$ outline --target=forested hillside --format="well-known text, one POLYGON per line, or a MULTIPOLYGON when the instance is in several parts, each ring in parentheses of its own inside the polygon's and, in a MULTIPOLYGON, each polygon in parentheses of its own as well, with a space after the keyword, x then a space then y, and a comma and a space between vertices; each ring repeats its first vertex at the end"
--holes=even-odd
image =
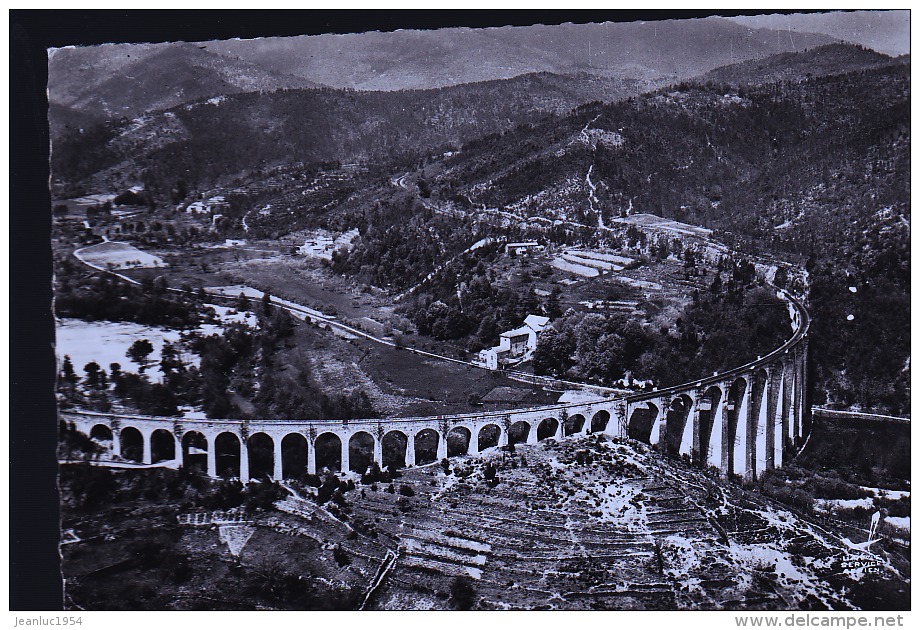
POLYGON ((615 101, 635 91, 634 82, 588 76, 560 76, 543 73, 496 81, 431 90, 392 92, 360 92, 328 89, 284 90, 268 93, 246 93, 211 99, 133 120, 123 119, 67 134, 52 149, 53 176, 66 187, 72 187, 116 167, 118 174, 141 180, 154 195, 170 189, 179 178, 198 188, 264 167, 296 161, 306 163, 336 160, 344 162, 371 161, 391 164, 414 159, 420 153, 449 150, 476 137, 539 119, 549 112, 564 113, 582 103, 593 100, 615 101))
MULTIPOLYGON (((350 254, 335 260, 335 269, 393 291, 403 290, 513 216, 527 224, 527 237, 555 241, 574 238, 573 221, 582 224, 579 233, 609 224, 630 213, 644 212, 714 228, 716 238, 739 250, 777 256, 806 266, 810 276, 816 401, 907 413, 909 405, 909 221, 910 61, 885 60, 857 48, 837 46, 762 62, 750 71, 756 83, 764 69, 796 80, 750 85, 708 82, 685 83, 639 96, 625 84, 542 74, 438 90, 385 93, 309 90, 231 96, 218 103, 204 102, 155 115, 143 137, 136 121, 91 129, 55 147, 54 175, 73 185, 109 168, 142 179, 153 196, 163 202, 180 176, 194 189, 278 163, 365 160, 395 175, 411 172, 410 185, 395 188, 389 179, 361 190, 329 210, 345 230, 356 226, 361 234, 350 254), (586 102, 600 92, 615 102, 586 102), (801 76, 801 69, 810 66, 823 76, 801 76)), ((723 70, 731 78, 744 70, 723 70)))
POLYGON ((696 81, 708 81, 746 85, 754 85, 784 81, 794 81, 867 69, 897 61, 886 55, 855 45, 836 43, 800 52, 788 52, 717 68, 697 78, 696 81))
POLYGON ((828 44, 836 39, 820 33, 778 31, 741 25, 729 19, 713 16, 702 19, 684 20, 656 20, 592 23, 537 24, 523 27, 471 29, 460 28, 296 37, 252 42, 233 40, 209 43, 207 48, 338 88, 386 90, 420 88, 505 78, 536 71, 570 74, 582 70, 600 76, 628 76, 646 79, 665 78, 669 80, 688 78, 727 63, 828 44))
POLYGON ((556 200, 572 198, 584 211, 589 205, 585 177, 590 167, 599 202, 596 209, 608 219, 623 215, 630 209, 742 234, 765 246, 795 240, 794 249, 800 249, 801 231, 789 229, 809 221, 819 206, 822 213, 846 212, 846 206, 863 203, 868 193, 880 207, 906 199, 902 193, 907 180, 909 123, 909 65, 903 64, 796 83, 776 83, 749 89, 713 84, 690 84, 605 106, 589 104, 570 116, 468 143, 459 154, 447 161, 443 181, 491 207, 525 205, 531 214, 551 210, 556 200), (573 184, 582 188, 573 196, 569 189, 573 184), (586 134, 597 140, 580 140, 586 134))
POLYGON ((643 89, 694 76, 730 62, 762 58, 779 52, 805 49, 829 43, 834 39, 820 33, 789 33, 748 27, 718 16, 704 19, 549 25, 483 29, 455 28, 213 41, 196 43, 128 44, 60 48, 49 51, 49 99, 54 107, 64 107, 100 122, 124 116, 129 118, 200 99, 236 93, 312 87, 381 91, 420 90, 507 79, 540 72, 568 75, 587 73, 593 77, 625 77, 643 83, 643 89))
POLYGON ((611 221, 630 212, 646 212, 716 229, 716 237, 739 249, 777 255, 807 266, 810 276, 817 403, 853 405, 895 413, 909 413, 909 131, 909 63, 903 62, 804 80, 738 88, 729 85, 684 83, 674 88, 612 104, 588 104, 566 117, 552 117, 467 143, 456 154, 444 160, 429 185, 433 199, 455 200, 459 207, 505 209, 524 220, 565 218, 587 224, 611 221), (597 202, 589 201, 589 175, 597 202))
MULTIPOLYGON (((215 54, 198 45, 187 43, 176 43, 168 46, 149 44, 67 48, 54 51, 49 57, 49 100, 53 108, 70 111, 75 116, 94 123, 133 117, 200 99, 244 92, 260 92, 288 88, 304 88, 317 87, 317 83, 240 60, 215 54)), ((50 118, 53 135, 57 137, 73 129, 61 124, 62 120, 56 110, 50 118)))

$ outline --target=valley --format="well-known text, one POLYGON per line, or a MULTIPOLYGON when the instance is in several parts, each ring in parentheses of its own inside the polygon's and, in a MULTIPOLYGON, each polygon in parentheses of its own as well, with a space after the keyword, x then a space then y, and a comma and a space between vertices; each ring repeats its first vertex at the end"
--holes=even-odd
POLYGON ((773 32, 717 18, 686 23, 677 21, 445 32, 437 45, 418 32, 157 45, 58 50, 49 56, 53 288, 57 335, 63 566, 70 609, 271 610, 904 610, 910 607, 910 61, 815 33, 773 32), (568 44, 576 33, 592 38, 586 64, 568 44), (642 46, 614 51, 612 31, 642 46), (291 50, 338 55, 326 65, 291 50), (491 56, 474 65, 471 41, 491 56), (728 55, 713 32, 730 37, 728 55))

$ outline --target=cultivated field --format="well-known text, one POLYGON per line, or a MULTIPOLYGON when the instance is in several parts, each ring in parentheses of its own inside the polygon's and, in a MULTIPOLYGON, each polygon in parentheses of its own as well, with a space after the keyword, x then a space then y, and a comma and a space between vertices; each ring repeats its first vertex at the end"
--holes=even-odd
POLYGON ((101 269, 111 269, 115 270, 141 268, 162 268, 165 264, 161 258, 138 249, 128 243, 109 241, 77 250, 73 253, 77 258, 91 266, 101 269))
POLYGON ((713 233, 710 229, 673 220, 663 218, 650 214, 641 213, 639 214, 634 214, 628 217, 613 219, 613 222, 639 226, 644 228, 667 233, 672 236, 677 236, 684 237, 693 236, 705 239, 713 233))
MULTIPOLYGON (((158 363, 165 343, 178 343, 182 334, 176 330, 125 322, 89 322, 77 319, 64 318, 58 321, 56 328, 55 350, 60 362, 65 355, 69 356, 77 373, 82 375, 83 367, 94 360, 102 369, 108 371, 111 363, 119 363, 123 370, 137 372, 140 366, 126 356, 127 349, 137 340, 148 339, 154 348, 148 359, 155 366, 150 369, 150 375, 156 380, 158 376, 158 363)), ((185 353, 184 360, 193 365, 198 365, 199 357, 192 353, 185 353)))
MULTIPOLYGON (((154 380, 160 380, 158 364, 161 358, 163 346, 167 343, 178 344, 181 350, 182 331, 156 326, 150 326, 127 322, 89 321, 63 317, 56 322, 55 349, 59 362, 66 355, 70 357, 76 371, 80 374, 87 363, 94 361, 107 372, 111 363, 119 363, 124 371, 137 372, 141 366, 127 357, 126 352, 136 340, 146 339, 151 342, 154 351, 148 356, 151 366, 147 375, 154 380)), ((221 334, 226 323, 241 323, 254 328, 257 324, 257 318, 251 313, 241 313, 227 307, 214 304, 213 309, 217 318, 215 323, 204 323, 192 331, 204 335, 221 334)), ((197 366, 201 360, 198 355, 190 351, 182 351, 181 356, 184 363, 197 366)))
POLYGON ((362 338, 346 340, 315 327, 305 324, 297 327, 290 348, 282 352, 281 361, 312 375, 330 392, 342 393, 360 389, 368 394, 376 410, 385 415, 398 416, 413 416, 501 409, 510 407, 555 403, 560 392, 548 392, 539 387, 513 380, 503 374, 426 357, 398 348, 375 343, 362 338), (471 396, 482 397, 499 385, 511 388, 527 402, 521 403, 495 403, 483 405, 470 405, 471 396))

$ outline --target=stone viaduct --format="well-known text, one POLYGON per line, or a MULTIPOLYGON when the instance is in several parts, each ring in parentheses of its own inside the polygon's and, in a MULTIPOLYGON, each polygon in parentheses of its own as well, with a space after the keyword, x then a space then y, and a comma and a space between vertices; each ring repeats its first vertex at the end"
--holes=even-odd
POLYGON ((616 397, 610 394, 592 401, 497 412, 426 417, 355 420, 226 420, 154 417, 62 410, 60 419, 90 437, 111 441, 112 453, 145 464, 177 460, 180 466, 199 469, 212 477, 231 476, 247 482, 252 478, 284 479, 324 468, 363 471, 373 461, 382 467, 419 465, 462 454, 477 454, 484 449, 515 443, 535 444, 544 439, 601 432, 616 437, 630 437, 651 444, 670 456, 683 457, 703 468, 713 467, 728 475, 744 479, 756 478, 769 469, 780 466, 801 446, 811 426, 805 385, 809 318, 805 308, 789 294, 779 292, 788 301, 793 334, 780 348, 745 365, 682 385, 616 397))

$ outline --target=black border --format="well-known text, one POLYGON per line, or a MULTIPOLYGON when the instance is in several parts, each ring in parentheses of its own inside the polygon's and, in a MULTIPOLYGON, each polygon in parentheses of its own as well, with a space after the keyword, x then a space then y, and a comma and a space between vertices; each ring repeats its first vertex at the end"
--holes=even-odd
MULTIPOLYGON (((203 41, 216 39, 306 35, 329 33, 355 33, 367 31, 393 31, 399 29, 428 29, 454 27, 489 27, 614 21, 619 22, 704 18, 714 15, 727 17, 764 14, 764 10, 679 10, 675 9, 613 10, 491 10, 447 9, 426 11, 410 10, 165 10, 146 9, 125 11, 111 10, 10 10, 11 29, 20 26, 45 47, 126 42, 203 41)), ((770 10, 769 13, 813 13, 821 10, 770 10)))
MULTIPOLYGON (((469 10, 408 11, 404 10, 219 11, 215 10, 9 10, 10 26, 10 373, 10 610, 60 610, 64 604, 58 547, 60 532, 55 447, 57 440, 56 406, 53 392, 56 367, 53 350, 54 324, 51 309, 50 195, 48 189, 47 48, 117 42, 203 41, 218 39, 456 27, 473 27, 701 18, 716 15, 726 16, 755 15, 764 11, 604 10, 473 11, 469 10)), ((775 10, 771 13, 813 12, 775 10)))
POLYGON ((9 241, 10 313, 10 411, 9 420, 10 474, 10 610, 53 610, 62 608, 62 588, 57 544, 60 534, 55 448, 57 433, 54 392, 55 360, 52 347, 54 324, 50 309, 51 301, 50 195, 48 189, 48 137, 46 84, 47 70, 43 42, 32 29, 22 27, 11 10, 10 19, 10 236, 9 241))

